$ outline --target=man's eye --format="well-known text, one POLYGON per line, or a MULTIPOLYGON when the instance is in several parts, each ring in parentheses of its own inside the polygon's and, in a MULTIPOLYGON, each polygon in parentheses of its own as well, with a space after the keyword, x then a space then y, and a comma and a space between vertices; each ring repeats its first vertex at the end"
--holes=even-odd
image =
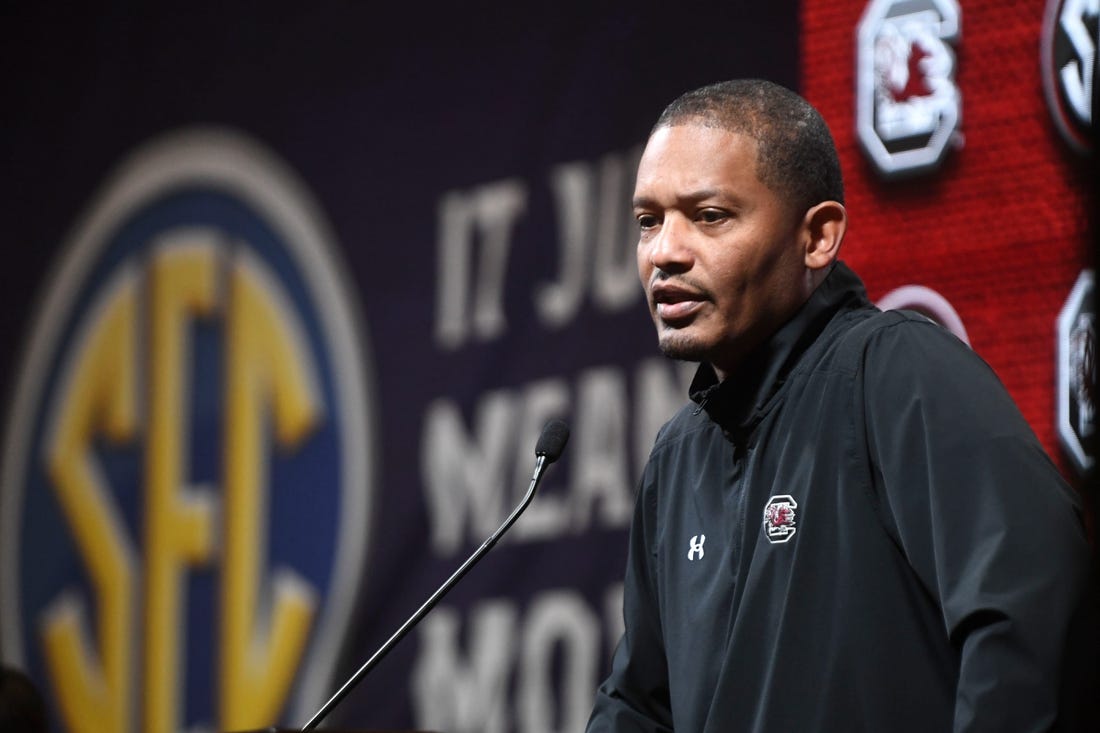
POLYGON ((698 213, 698 219, 707 223, 715 223, 728 218, 728 214, 724 211, 712 209, 704 209, 698 213))
POLYGON ((649 214, 644 214, 636 216, 639 228, 644 230, 652 228, 658 224, 657 217, 649 214))

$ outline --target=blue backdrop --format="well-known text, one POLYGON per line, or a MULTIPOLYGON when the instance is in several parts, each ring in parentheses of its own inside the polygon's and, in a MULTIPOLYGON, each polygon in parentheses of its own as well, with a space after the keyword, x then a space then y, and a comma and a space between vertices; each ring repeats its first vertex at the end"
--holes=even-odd
POLYGON ((119 730, 301 723, 502 520, 527 486, 538 429, 548 417, 562 417, 574 427, 570 446, 530 510, 506 539, 333 715, 330 724, 354 727, 430 727, 450 731, 577 730, 619 633, 618 597, 634 483, 657 427, 683 399, 684 370, 659 357, 636 279, 630 197, 637 154, 661 107, 689 87, 736 76, 763 76, 796 88, 799 59, 795 1, 678 6, 643 3, 451 4, 444 7, 349 2, 40 6, 4 10, 2 67, 5 258, 0 318, 6 401, 0 654, 29 673, 47 696, 57 729, 70 729, 63 673, 50 672, 45 629, 70 614, 122 710, 119 730), (101 493, 77 487, 69 510, 48 456, 64 429, 69 386, 94 369, 86 346, 107 322, 95 302, 134 307, 132 338, 104 380, 133 364, 134 425, 83 430, 101 493), (259 384, 270 380, 271 409, 261 411, 260 477, 253 480, 259 558, 230 571, 234 526, 227 467, 234 426, 227 375, 247 340, 229 325, 245 299, 235 283, 258 283, 259 384), (247 647, 220 620, 236 602, 217 589, 241 577, 257 590, 252 612, 259 680, 278 662, 292 666, 285 694, 273 693, 276 717, 235 718, 218 711, 228 695, 224 657, 247 647), (96 507, 114 507, 94 537, 118 539, 128 550, 133 572, 102 571, 134 581, 122 605, 133 613, 127 642, 112 648, 94 541, 82 547, 76 526, 96 507), (157 528, 150 476, 164 474, 174 494, 212 508, 197 523, 210 537, 184 533, 165 596, 154 589, 157 528), (190 286, 176 404, 152 387, 163 321, 149 298, 190 286), (285 592, 313 609, 302 651, 275 653, 275 615, 284 570, 298 579, 285 592), (178 466, 152 450, 154 414, 185 423, 178 466), (281 438, 279 400, 302 394, 305 438, 281 438), (169 670, 154 675, 145 652, 165 645, 154 633, 169 633, 178 651, 169 670), (155 632, 156 598, 177 604, 171 632, 155 632), (108 659, 120 649, 136 656, 112 679, 108 659), (169 258, 171 252, 210 275, 208 285, 169 258), (300 364, 303 376, 277 381, 283 363, 300 364), (112 278, 134 277, 133 295, 112 278))

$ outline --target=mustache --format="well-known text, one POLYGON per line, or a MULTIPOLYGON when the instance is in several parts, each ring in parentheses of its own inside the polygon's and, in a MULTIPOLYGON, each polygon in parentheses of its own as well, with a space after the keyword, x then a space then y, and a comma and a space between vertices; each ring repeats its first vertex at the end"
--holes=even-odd
POLYGON ((708 288, 695 279, 687 275, 670 273, 655 267, 647 286, 647 292, 651 293, 653 288, 657 283, 661 283, 680 288, 705 296, 709 298, 711 294, 708 288))

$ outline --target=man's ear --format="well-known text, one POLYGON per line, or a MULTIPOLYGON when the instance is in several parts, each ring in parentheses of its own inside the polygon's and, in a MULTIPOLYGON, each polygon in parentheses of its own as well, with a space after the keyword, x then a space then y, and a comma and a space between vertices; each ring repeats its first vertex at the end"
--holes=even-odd
POLYGON ((811 270, 820 271, 832 264, 836 259, 847 228, 847 219, 845 207, 837 201, 824 201, 812 207, 806 212, 803 223, 805 263, 807 268, 811 270))

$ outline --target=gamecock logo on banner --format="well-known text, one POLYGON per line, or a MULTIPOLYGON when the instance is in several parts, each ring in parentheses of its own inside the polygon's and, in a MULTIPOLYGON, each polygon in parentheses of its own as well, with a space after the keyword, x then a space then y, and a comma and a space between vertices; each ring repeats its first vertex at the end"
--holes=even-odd
POLYGON ((876 304, 882 310, 898 310, 907 309, 916 311, 946 328, 968 346, 971 346, 967 330, 961 318, 950 302, 939 293, 925 286, 912 284, 896 288, 880 298, 876 304))
POLYGON ((1062 445, 1072 460, 1077 470, 1083 473, 1091 467, 1095 458, 1096 358, 1096 318, 1094 292, 1094 279, 1092 271, 1087 270, 1082 272, 1074 286, 1058 318, 1057 413, 1057 428, 1062 445))
POLYGON ((1100 21, 1100 0, 1049 0, 1044 19, 1041 38, 1041 68, 1045 94, 1051 114, 1062 136, 1076 151, 1088 154, 1092 149, 1093 108, 1095 100, 1094 86, 1097 66, 1098 25, 1100 21))
POLYGON ((938 167, 955 137, 961 121, 961 96, 955 81, 956 58, 953 46, 960 38, 960 12, 955 0, 871 0, 859 24, 857 58, 857 132, 862 147, 881 175, 891 177, 924 172, 938 167))
POLYGON ((120 168, 78 224, 50 281, 21 363, 15 400, 6 425, 0 505, 0 636, 4 660, 29 671, 49 698, 55 727, 76 733, 165 733, 258 728, 305 716, 326 698, 362 573, 373 447, 365 358, 350 292, 344 283, 330 231, 312 197, 288 167, 258 143, 235 131, 203 129, 172 133, 143 147, 120 168))

